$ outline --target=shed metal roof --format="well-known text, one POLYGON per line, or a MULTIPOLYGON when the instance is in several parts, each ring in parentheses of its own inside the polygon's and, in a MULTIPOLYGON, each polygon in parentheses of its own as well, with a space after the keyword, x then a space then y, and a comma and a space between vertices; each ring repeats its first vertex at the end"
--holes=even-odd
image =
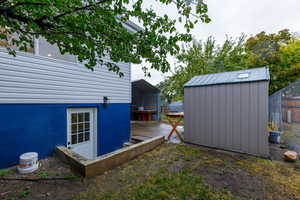
POLYGON ((184 87, 203 86, 210 85, 223 84, 236 83, 245 82, 266 81, 270 80, 269 70, 266 66, 261 68, 256 68, 244 70, 235 71, 219 73, 203 75, 193 77, 193 78, 184 85, 184 87))
POLYGON ((151 84, 145 80, 144 79, 140 79, 138 80, 132 81, 132 87, 137 88, 142 91, 155 93, 159 93, 160 91, 159 89, 151 84))

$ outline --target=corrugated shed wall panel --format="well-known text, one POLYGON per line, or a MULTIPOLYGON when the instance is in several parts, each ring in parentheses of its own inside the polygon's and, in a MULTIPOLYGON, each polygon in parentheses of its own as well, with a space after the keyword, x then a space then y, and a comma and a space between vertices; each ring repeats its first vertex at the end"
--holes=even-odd
POLYGON ((249 143, 252 145, 249 145, 249 151, 254 153, 255 154, 259 154, 258 143, 259 137, 258 139, 257 134, 259 131, 258 127, 256 126, 259 120, 258 116, 257 118, 257 113, 259 112, 258 107, 258 97, 257 84, 253 83, 252 85, 251 83, 249 94, 249 113, 250 117, 249 122, 249 143))
POLYGON ((241 99, 240 94, 240 87, 238 84, 234 84, 232 85, 233 89, 233 106, 234 104, 233 111, 233 125, 232 123, 233 129, 233 143, 232 150, 239 151, 240 151, 240 122, 239 124, 240 118, 240 112, 241 108, 240 104, 241 99))
MULTIPOLYGON (((190 123, 191 127, 191 132, 195 134, 192 135, 195 140, 197 140, 197 136, 196 132, 198 131, 196 125, 196 121, 194 120, 191 120, 191 125, 190 123)), ((195 91, 191 91, 190 96, 191 94, 191 98, 192 97, 190 101, 190 105, 195 105, 195 99, 196 101, 195 95, 195 91)), ((194 116, 191 116, 195 119, 195 116, 197 112, 194 112, 194 116)))
MULTIPOLYGON (((212 95, 212 90, 208 90, 206 87, 206 98, 207 106, 205 110, 207 117, 208 118, 204 119, 207 125, 207 129, 205 135, 206 133, 207 140, 207 144, 208 146, 212 146, 212 136, 214 136, 210 133, 212 133, 212 102, 211 103, 212 95)), ((190 105, 191 107, 193 106, 191 105, 190 105)), ((188 115, 190 114, 188 113, 187 113, 188 115)), ((200 134, 202 134, 201 132, 200 134)))
MULTIPOLYGON (((190 129, 192 128, 191 124, 190 124, 192 120, 192 116, 190 115, 185 115, 184 120, 185 127, 184 130, 184 136, 187 141, 193 140, 192 139, 192 133, 190 129), (188 133, 190 134, 187 134, 188 133)), ((190 95, 191 89, 192 88, 186 88, 184 91, 185 95, 184 96, 184 107, 185 113, 191 113, 192 115, 193 111, 192 113, 190 109, 192 107, 188 106, 190 105, 191 97, 190 99, 191 93, 190 95)))
POLYGON ((184 104, 185 112, 185 140, 191 143, 251 154, 262 156, 268 156, 269 154, 267 135, 268 103, 268 81, 235 84, 215 85, 201 87, 185 87, 185 100, 184 104))
POLYGON ((200 88, 198 88, 197 93, 198 91, 199 99, 198 105, 196 109, 199 110, 199 120, 197 124, 198 124, 200 132, 204 134, 198 134, 200 135, 199 140, 203 142, 205 141, 205 122, 203 119, 206 117, 205 114, 204 110, 203 105, 205 105, 205 96, 204 94, 205 92, 206 91, 200 88))
POLYGON ((268 141, 267 137, 264 137, 263 133, 267 133, 268 130, 266 124, 267 126, 268 120, 268 93, 264 92, 267 91, 268 91, 268 87, 266 84, 262 84, 262 81, 259 85, 259 108, 259 130, 258 135, 259 133, 259 146, 260 144, 259 150, 260 152, 264 152, 265 156, 267 154, 269 154, 269 150, 268 141))
POLYGON ((208 106, 209 110, 208 111, 210 120, 208 121, 209 127, 208 133, 206 134, 209 134, 210 141, 210 145, 213 146, 214 146, 214 142, 213 139, 214 135, 213 133, 214 127, 213 129, 214 125, 214 117, 213 119, 214 115, 213 113, 214 107, 213 101, 214 95, 214 90, 210 89, 207 89, 207 91, 209 95, 209 100, 208 98, 209 104, 209 108, 208 106))
POLYGON ((15 57, 8 55, 5 51, 0 51, 0 103, 86 103, 103 103, 103 96, 108 96, 111 103, 130 103, 131 99, 130 90, 131 92, 130 73, 130 64, 126 63, 117 63, 125 76, 121 78, 113 72, 109 72, 105 66, 96 67, 94 71, 89 70, 82 65, 52 59, 28 54, 20 53, 15 57))
POLYGON ((233 99, 233 88, 228 85, 226 87, 226 93, 227 95, 225 96, 226 106, 225 110, 226 116, 225 120, 226 122, 226 129, 225 127, 227 137, 226 140, 226 149, 228 149, 232 147, 233 143, 233 125, 232 127, 233 119, 233 99))
POLYGON ((249 83, 239 85, 241 86, 241 116, 240 120, 241 126, 241 151, 245 152, 249 152, 249 111, 249 96, 250 88, 249 83))
POLYGON ((213 116, 212 127, 213 133, 212 142, 215 148, 219 146, 219 141, 218 129, 219 124, 218 115, 220 114, 219 111, 218 107, 219 105, 219 93, 218 86, 214 86, 213 91, 213 98, 212 100, 213 104, 212 109, 213 107, 213 116))
POLYGON ((222 132, 224 133, 220 135, 219 144, 220 147, 222 148, 226 148, 226 143, 228 135, 228 133, 226 129, 226 85, 221 85, 221 87, 219 87, 219 109, 224 110, 219 115, 218 121, 219 120, 218 132, 222 132))
POLYGON ((210 144, 210 139, 209 135, 210 137, 209 130, 209 125, 205 119, 209 119, 209 115, 208 111, 209 109, 208 105, 209 107, 209 102, 208 91, 206 87, 200 87, 200 88, 203 92, 204 104, 201 105, 203 112, 203 118, 201 120, 203 121, 204 127, 204 139, 202 145, 209 144, 210 144))
MULTIPOLYGON (((194 102, 191 103, 196 106, 195 107, 195 109, 199 112, 195 112, 195 118, 198 119, 200 118, 200 113, 201 111, 199 105, 200 107, 200 100, 201 102, 199 90, 195 90, 193 98, 194 102)), ((198 130, 201 131, 201 127, 199 123, 199 121, 193 120, 193 125, 197 131, 198 130)), ((201 141, 201 134, 195 134, 195 139, 197 142, 201 141)))

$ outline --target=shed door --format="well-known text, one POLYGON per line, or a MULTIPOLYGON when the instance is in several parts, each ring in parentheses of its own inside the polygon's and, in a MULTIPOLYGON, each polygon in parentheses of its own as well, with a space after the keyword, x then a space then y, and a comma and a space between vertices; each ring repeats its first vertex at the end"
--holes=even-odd
POLYGON ((95 150, 96 144, 96 135, 95 126, 97 122, 96 115, 96 109, 94 108, 70 108, 72 109, 68 109, 68 120, 67 118, 68 124, 68 143, 67 147, 73 151, 88 159, 94 159, 96 156, 96 148, 95 150))

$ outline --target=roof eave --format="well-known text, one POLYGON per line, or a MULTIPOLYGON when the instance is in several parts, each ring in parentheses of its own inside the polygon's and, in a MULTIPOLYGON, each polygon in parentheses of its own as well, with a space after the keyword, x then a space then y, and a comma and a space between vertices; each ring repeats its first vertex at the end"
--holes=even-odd
POLYGON ((125 25, 137 32, 140 31, 141 31, 144 29, 131 21, 127 20, 129 21, 124 22, 125 25))
POLYGON ((147 86, 155 90, 156 90, 157 93, 160 93, 160 89, 158 89, 158 88, 154 86, 150 83, 143 79, 137 79, 139 80, 135 80, 131 82, 132 84, 140 82, 144 82, 147 86))

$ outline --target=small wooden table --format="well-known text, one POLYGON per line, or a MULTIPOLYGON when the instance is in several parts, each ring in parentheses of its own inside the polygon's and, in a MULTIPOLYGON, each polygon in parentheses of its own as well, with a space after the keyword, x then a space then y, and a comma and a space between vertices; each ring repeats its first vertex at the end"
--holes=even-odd
POLYGON ((168 113, 166 114, 168 122, 169 122, 172 127, 172 129, 168 136, 168 139, 170 139, 171 135, 172 135, 174 131, 183 143, 183 141, 184 141, 182 136, 178 130, 177 131, 177 127, 183 119, 184 117, 184 113, 183 112, 179 112, 175 113, 168 113), (171 120, 173 119, 178 119, 176 120, 171 120))
POLYGON ((152 115, 153 114, 154 114, 158 111, 154 110, 133 110, 131 111, 135 114, 141 115, 141 120, 144 121, 151 121, 152 115))

